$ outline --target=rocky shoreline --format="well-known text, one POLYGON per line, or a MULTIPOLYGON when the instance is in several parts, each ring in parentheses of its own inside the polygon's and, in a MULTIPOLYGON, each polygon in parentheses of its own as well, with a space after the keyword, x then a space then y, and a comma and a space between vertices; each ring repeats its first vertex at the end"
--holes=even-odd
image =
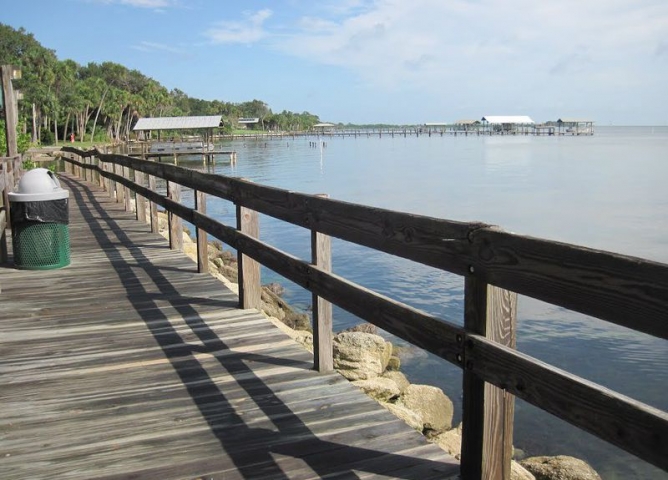
MULTIPOLYGON (((334 367, 342 375, 385 408, 457 459, 461 457, 461 444, 462 424, 452 426, 453 403, 440 388, 427 385, 412 384, 400 370, 401 361, 392 344, 378 334, 375 326, 371 324, 363 324, 338 333, 334 338, 334 367)), ((521 458, 523 452, 516 450, 511 466, 511 480, 600 480, 598 473, 584 461, 570 456, 544 456, 521 458)), ((308 350, 313 352, 313 338, 309 315, 294 310, 281 298, 282 288, 278 283, 262 286, 262 311, 272 323, 308 350)), ((209 242, 209 270, 211 274, 238 294, 236 254, 223 250, 220 242, 209 242)), ((183 251, 195 261, 197 257, 196 244, 184 228, 183 251)), ((167 222, 165 214, 159 214, 159 232, 167 237, 167 222)))

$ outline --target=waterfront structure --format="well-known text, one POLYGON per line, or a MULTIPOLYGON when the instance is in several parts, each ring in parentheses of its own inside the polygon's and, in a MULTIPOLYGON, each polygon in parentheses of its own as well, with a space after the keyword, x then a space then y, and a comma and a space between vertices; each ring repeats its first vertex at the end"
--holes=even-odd
POLYGON ((594 131, 593 122, 592 120, 585 119, 569 118, 565 117, 563 118, 559 118, 556 123, 560 134, 583 135, 593 135, 594 131))
POLYGON ((512 134, 527 134, 532 132, 535 122, 528 116, 483 116, 481 120, 483 127, 483 129, 491 133, 512 134))
POLYGON ((466 132, 473 130, 477 130, 479 127, 481 122, 477 120, 469 119, 463 119, 455 122, 455 130, 462 131, 462 130, 466 132))

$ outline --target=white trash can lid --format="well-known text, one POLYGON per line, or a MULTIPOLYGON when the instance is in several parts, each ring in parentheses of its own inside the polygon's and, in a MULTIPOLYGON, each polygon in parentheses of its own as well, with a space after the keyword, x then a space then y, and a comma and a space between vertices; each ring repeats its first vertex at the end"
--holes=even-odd
POLYGON ((65 199, 69 197, 69 192, 61 187, 56 175, 48 169, 42 168, 36 168, 24 173, 18 184, 17 191, 8 194, 10 202, 22 202, 43 201, 65 199))

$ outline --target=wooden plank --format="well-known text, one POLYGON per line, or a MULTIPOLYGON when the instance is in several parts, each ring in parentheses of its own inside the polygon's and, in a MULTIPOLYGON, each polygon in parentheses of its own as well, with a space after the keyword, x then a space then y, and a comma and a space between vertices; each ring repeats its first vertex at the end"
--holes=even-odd
MULTIPOLYGON (((16 96, 12 84, 12 75, 14 67, 10 65, 3 65, 0 67, 1 73, 0 79, 2 84, 3 106, 3 110, 5 123, 5 133, 7 152, 7 156, 11 157, 19 154, 17 143, 17 136, 18 114, 16 106, 17 102, 16 96)), ((12 172, 12 166, 10 166, 8 172, 12 172)))
MULTIPOLYGON (((504 390, 489 384, 469 370, 469 358, 465 354, 462 360, 465 367, 463 381, 462 473, 466 479, 493 479, 510 480, 510 467, 513 449, 513 431, 514 397, 504 390)), ((470 274, 465 281, 465 328, 467 332, 481 335, 494 342, 514 348, 516 340, 516 328, 517 294, 491 286, 470 274)))
POLYGON ((195 225, 200 226, 225 243, 255 259, 274 271, 355 315, 403 339, 455 364, 460 364, 462 348, 460 340, 463 334, 462 328, 348 281, 342 277, 323 271, 318 267, 301 260, 260 241, 244 235, 207 217, 195 214, 190 221, 195 225))
POLYGON ((478 335, 469 335, 465 338, 467 369, 481 378, 538 407, 662 469, 668 470, 668 413, 647 405, 547 364, 527 355, 499 345, 478 335))
MULTIPOLYGON (((168 219, 169 241, 171 250, 183 250, 183 229, 182 222, 180 217, 169 211, 167 214, 168 219)), ((181 197, 181 185, 169 181, 167 185, 168 197, 172 202, 180 203, 181 197)))
POLYGON ((404 477, 435 470, 457 469, 457 462, 383 409, 336 373, 320 375, 309 368, 311 355, 256 312, 236 310, 236 297, 212 277, 197 274, 184 254, 169 250, 164 240, 149 232, 129 213, 87 184, 85 191, 65 174, 62 184, 73 189, 71 207, 72 264, 68 268, 41 272, 0 270, 0 280, 11 285, 0 310, 0 336, 3 340, 3 361, 0 367, 0 422, 3 426, 3 459, 0 463, 0 477, 9 480, 28 478, 175 478, 222 475, 226 478, 247 478, 256 475, 300 479, 309 469, 317 476, 358 471, 376 474, 398 468, 404 477), (36 449, 34 439, 42 439, 36 449))
POLYGON ((513 234, 491 229, 482 229, 471 235, 475 258, 472 264, 479 277, 494 285, 655 336, 668 340, 668 265, 637 258, 546 240, 513 234))
MULTIPOLYGON (((151 229, 152 233, 159 233, 159 222, 158 215, 157 206, 154 202, 150 202, 149 206, 149 210, 151 229)), ((148 175, 148 191, 155 192, 157 187, 156 177, 152 175, 148 175)))
MULTIPOLYGON (((333 335, 332 304, 323 298, 313 294, 312 296, 313 314, 313 331, 314 365, 315 370, 322 372, 328 372, 333 370, 333 335)), ((331 272, 331 240, 329 236, 320 233, 316 230, 311 230, 311 241, 312 263, 326 272, 331 272)), ((326 197, 325 193, 322 196, 326 197)))
MULTIPOLYGON (((253 308, 261 309, 261 291, 260 266, 257 261, 243 253, 243 250, 239 250, 237 255, 238 267, 238 274, 239 296, 240 308, 246 309, 253 308)), ((236 215, 237 217, 237 230, 252 238, 259 238, 259 216, 257 212, 237 205, 236 215)))
MULTIPOLYGON (((196 232, 197 256, 198 272, 203 273, 209 273, 208 247, 208 242, 207 231, 197 227, 196 232)), ((204 215, 206 214, 206 194, 198 190, 194 191, 195 205, 195 209, 200 213, 204 215)))
POLYGON ((162 164, 158 165, 112 154, 103 159, 149 171, 193 188, 231 200, 238 204, 319 232, 456 273, 465 275, 471 266, 488 283, 660 337, 668 340, 668 324, 665 313, 668 309, 668 265, 556 242, 509 234, 480 223, 461 223, 358 205, 278 189, 162 164))

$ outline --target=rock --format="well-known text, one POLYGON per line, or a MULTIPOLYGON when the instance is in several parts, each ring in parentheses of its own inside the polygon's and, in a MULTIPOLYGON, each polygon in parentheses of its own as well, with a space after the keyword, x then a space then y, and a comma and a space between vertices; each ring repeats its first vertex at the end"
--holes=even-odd
POLYGON ((407 408, 415 412, 422 421, 424 434, 437 434, 450 429, 452 421, 454 408, 452 402, 443 392, 440 388, 427 385, 419 385, 411 384, 403 393, 398 403, 407 408))
POLYGON ((310 318, 307 314, 299 313, 293 311, 289 311, 284 314, 283 322, 287 325, 296 330, 305 330, 309 331, 312 329, 311 325, 310 318))
POLYGON ((535 476, 527 470, 516 461, 512 460, 511 463, 511 480, 536 480, 535 476))
POLYGON ((343 332, 335 336, 333 343, 334 351, 334 366, 343 376, 352 381, 373 378, 381 375, 385 370, 392 353, 392 344, 385 341, 381 336, 360 332, 343 332))
POLYGON ((410 383, 404 374, 400 372, 396 371, 385 371, 382 376, 383 378, 387 378, 395 382, 395 383, 399 389, 400 393, 402 394, 410 384, 410 383))
POLYGON ((393 355, 390 359, 387 366, 387 369, 393 371, 400 371, 401 361, 399 357, 393 355))
POLYGON ((313 335, 310 331, 300 330, 295 331, 294 339, 308 350, 312 352, 313 350, 313 335))
POLYGON ((283 295, 285 291, 284 287, 280 284, 276 282, 273 282, 262 286, 264 287, 263 288, 268 290, 275 294, 275 295, 279 297, 283 295))
POLYGON ((435 436, 429 440, 438 445, 438 446, 457 459, 461 458, 462 427, 461 422, 456 428, 447 431, 435 436))
POLYGON ((380 403, 384 407, 397 417, 404 421, 411 427, 420 432, 422 432, 423 425, 420 418, 418 417, 416 413, 402 406, 397 404, 387 403, 380 403))
POLYGON ((370 323, 362 323, 346 329, 340 333, 347 332, 360 332, 364 333, 377 334, 377 327, 370 323))
POLYGON ((353 382, 356 386, 363 390, 365 394, 381 402, 389 402, 397 399, 401 394, 401 392, 395 381, 388 378, 382 377, 376 377, 371 379, 359 380, 353 382))
POLYGON ((540 456, 538 457, 530 457, 520 462, 521 466, 533 474, 536 480, 602 480, 596 471, 583 460, 568 456, 540 456))

